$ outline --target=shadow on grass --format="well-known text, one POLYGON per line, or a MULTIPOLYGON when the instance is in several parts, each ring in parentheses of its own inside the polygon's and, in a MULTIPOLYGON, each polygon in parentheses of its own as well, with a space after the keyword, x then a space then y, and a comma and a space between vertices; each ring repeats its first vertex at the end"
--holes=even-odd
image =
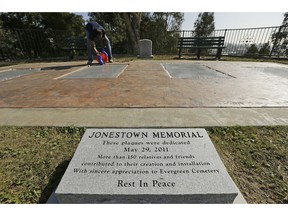
POLYGON ((56 190, 57 187, 61 180, 61 179, 65 172, 68 166, 71 159, 70 160, 66 160, 64 161, 56 167, 55 171, 50 178, 48 183, 42 192, 40 197, 38 201, 38 203, 44 204, 42 203, 47 203, 48 200, 53 191, 56 190))

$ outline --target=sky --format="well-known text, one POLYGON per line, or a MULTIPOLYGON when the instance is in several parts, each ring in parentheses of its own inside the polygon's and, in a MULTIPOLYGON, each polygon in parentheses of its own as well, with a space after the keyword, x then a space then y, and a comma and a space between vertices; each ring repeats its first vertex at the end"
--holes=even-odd
MULTIPOLYGON (((283 17, 284 12, 215 12, 214 17, 215 25, 215 29, 227 29, 244 28, 267 27, 277 26, 281 25, 283 20, 284 16, 283 17)), ((182 25, 182 30, 189 30, 193 29, 193 25, 198 16, 199 12, 184 12, 184 21, 182 25)), ((78 12, 76 13, 82 15, 85 20, 88 19, 87 12, 78 12)))
MULTIPOLYGON (((281 25, 284 17, 282 12, 273 12, 275 13, 269 12, 215 12, 214 16, 215 28, 216 29, 226 29, 258 27, 264 27, 277 26, 281 25)), ((198 13, 184 13, 185 22, 182 25, 182 30, 191 30, 196 19, 197 19, 198 13)))
POLYGON ((45 1, 33 0, 26 1, 20 0, 10 0, 5 2, 5 4, 1 4, 0 12, 76 12, 78 11, 87 16, 87 12, 93 11, 106 12, 184 12, 184 17, 185 21, 182 25, 182 30, 191 30, 199 12, 215 12, 214 19, 216 29, 246 28, 278 26, 282 24, 284 11, 288 11, 288 0, 240 0, 236 1, 230 0, 151 0, 116 0, 100 1, 92 0, 78 1, 56 0, 45 1))

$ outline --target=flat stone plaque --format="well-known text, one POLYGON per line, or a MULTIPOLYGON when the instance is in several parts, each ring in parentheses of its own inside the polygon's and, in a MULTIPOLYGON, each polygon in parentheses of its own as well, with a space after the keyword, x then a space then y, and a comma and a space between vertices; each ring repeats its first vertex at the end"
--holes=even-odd
POLYGON ((200 79, 200 78, 204 79, 211 78, 231 78, 230 76, 226 74, 208 67, 203 65, 198 64, 184 63, 164 63, 162 65, 171 78, 196 78, 200 79))
POLYGON ((205 129, 186 128, 182 129, 114 129, 87 129, 55 193, 59 203, 232 203, 239 192, 225 168, 218 154, 205 129))
POLYGON ((29 69, 15 69, 4 71, 6 70, 1 71, 0 69, 0 81, 3 81, 11 79, 20 77, 25 75, 29 75, 37 72, 41 72, 41 68, 31 69, 27 68, 29 69))

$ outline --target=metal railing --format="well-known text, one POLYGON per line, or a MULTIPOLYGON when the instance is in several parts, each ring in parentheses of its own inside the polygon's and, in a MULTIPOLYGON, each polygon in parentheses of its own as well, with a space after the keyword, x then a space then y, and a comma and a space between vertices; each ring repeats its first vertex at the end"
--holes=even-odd
MULTIPOLYGON (((287 57, 287 49, 286 45, 285 40, 288 41, 287 34, 286 39, 282 38, 276 37, 282 32, 286 32, 288 31, 287 27, 281 26, 277 26, 273 27, 252 28, 232 29, 225 29, 215 30, 210 36, 225 36, 225 42, 224 46, 226 47, 222 52, 223 55, 236 56, 266 56, 287 57)), ((178 32, 179 37, 191 37, 195 36, 195 32, 192 30, 184 30, 178 32)))
POLYGON ((21 59, 56 58, 61 57, 65 57, 69 56, 67 51, 64 50, 65 44, 65 38, 72 36, 65 31, 48 29, 44 30, 26 29, 0 29, 0 59, 4 60, 11 59, 9 60, 21 59))
MULTIPOLYGON (((49 29, 44 30, 22 29, 0 29, 0 60, 15 59, 55 58, 61 57, 64 58, 68 58, 69 54, 64 49, 65 44, 64 43, 66 37, 72 37, 66 31, 62 31, 49 29)), ((225 48, 222 53, 223 55, 236 56, 254 56, 283 57, 287 58, 288 54, 287 48, 288 42, 288 26, 277 26, 273 27, 254 28, 236 29, 225 29, 215 30, 210 36, 225 36, 225 48)), ((177 55, 178 51, 177 46, 178 37, 193 37, 195 33, 193 30, 185 30, 181 31, 171 31, 167 32, 163 31, 140 34, 142 40, 144 38, 152 40, 153 54, 168 54, 177 55)), ((118 54, 122 54, 123 50, 126 50, 127 44, 125 32, 114 34, 110 31, 108 34, 114 48, 114 53, 118 54), (123 34, 120 38, 112 38, 119 34, 123 34)), ((80 55, 87 55, 83 51, 80 55)), ((85 37, 83 33, 83 38, 85 37)))
POLYGON ((275 27, 256 28, 234 29, 217 30, 213 32, 215 36, 221 35, 225 35, 225 44, 226 48, 223 50, 223 54, 239 56, 248 55, 246 56, 252 55, 257 56, 267 56, 276 55, 273 50, 273 45, 276 41, 276 36, 282 26, 277 26, 275 27))

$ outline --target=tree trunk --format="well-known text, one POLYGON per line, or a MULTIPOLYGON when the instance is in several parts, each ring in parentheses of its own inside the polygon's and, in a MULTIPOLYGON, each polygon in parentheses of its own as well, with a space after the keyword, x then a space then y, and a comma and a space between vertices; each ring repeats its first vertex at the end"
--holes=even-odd
POLYGON ((124 13, 122 14, 126 28, 126 32, 128 40, 130 51, 135 55, 137 55, 139 51, 139 47, 138 42, 140 39, 140 27, 141 17, 141 13, 124 13))

